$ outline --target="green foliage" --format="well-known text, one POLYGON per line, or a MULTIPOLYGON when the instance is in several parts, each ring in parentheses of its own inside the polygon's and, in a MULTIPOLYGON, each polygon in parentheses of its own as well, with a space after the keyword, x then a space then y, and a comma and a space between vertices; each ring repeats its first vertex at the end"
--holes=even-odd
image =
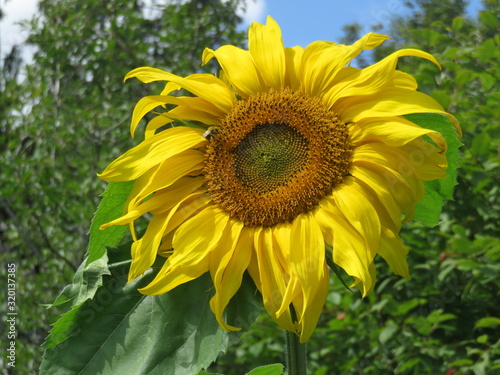
POLYGON ((133 182, 115 182, 109 184, 103 195, 103 198, 92 220, 90 231, 90 238, 88 251, 88 255, 76 272, 72 283, 66 286, 61 293, 50 307, 58 307, 61 311, 66 312, 73 307, 78 307, 86 300, 93 297, 99 287, 103 284, 102 279, 103 275, 109 275, 108 260, 106 249, 116 247, 126 231, 126 227, 122 226, 114 226, 100 231, 100 226, 115 219, 121 215, 123 211, 123 207, 133 185, 133 182))
MULTIPOLYGON (((229 334, 221 329, 208 305, 213 292, 209 274, 180 286, 170 293, 157 296, 144 296, 136 290, 148 284, 162 265, 157 264, 142 277, 127 284, 127 280, 130 263, 130 243, 117 250, 108 252, 110 275, 104 276, 104 282, 93 298, 67 312, 54 326, 45 344, 46 350, 39 374, 155 374, 176 373, 195 374, 210 364, 238 338, 238 333, 229 334)), ((260 309, 260 296, 256 295, 253 283, 248 277, 227 309, 228 323, 248 329, 260 309)))
POLYGON ((68 311, 73 303, 80 304, 97 290, 106 272, 107 256, 97 237, 105 237, 120 229, 111 228, 92 236, 90 249, 87 231, 106 185, 96 177, 112 159, 135 143, 127 131, 133 103, 146 94, 144 86, 122 82, 126 73, 139 66, 151 65, 183 75, 214 69, 212 65, 201 68, 201 55, 204 47, 230 43, 239 45, 243 44, 244 34, 236 29, 241 20, 234 12, 240 0, 222 1, 218 0, 175 2, 151 1, 147 8, 142 1, 110 0, 105 2, 94 0, 40 0, 38 13, 23 25, 29 34, 27 42, 35 51, 32 63, 23 64, 20 53, 23 46, 17 46, 1 61, 0 72, 0 264, 16 261, 19 281, 18 308, 25 314, 18 327, 16 372, 20 374, 36 374, 44 350, 40 346, 51 323, 56 320, 59 312, 68 311), (73 278, 73 282, 64 290, 55 303, 58 308, 46 309, 40 305, 50 303, 73 278), (74 274, 88 250, 87 262, 74 274))

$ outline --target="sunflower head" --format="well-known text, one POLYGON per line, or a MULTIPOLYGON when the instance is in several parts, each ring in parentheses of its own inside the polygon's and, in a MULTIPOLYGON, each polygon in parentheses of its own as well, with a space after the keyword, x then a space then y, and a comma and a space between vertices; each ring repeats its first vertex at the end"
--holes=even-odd
POLYGON ((424 182, 445 177, 447 143, 440 133, 419 126, 401 116, 408 114, 432 112, 447 116, 460 132, 457 122, 430 97, 417 91, 417 85, 413 77, 395 69, 400 56, 417 56, 438 64, 430 54, 412 49, 403 49, 362 70, 348 65, 363 50, 375 48, 389 37, 370 32, 351 46, 319 41, 305 47, 284 48, 279 25, 269 16, 266 25, 255 23, 250 27, 248 51, 227 44, 215 50, 207 48, 202 57, 203 64, 215 58, 222 68, 221 75, 198 74, 182 77, 155 68, 145 67, 132 70, 126 78, 136 77, 144 82, 167 81, 161 94, 142 98, 133 110, 131 135, 145 114, 160 106, 165 110, 146 124, 145 140, 112 162, 99 177, 108 181, 136 181, 125 206, 124 215, 102 227, 129 224, 133 233, 132 258, 129 281, 141 275, 153 264, 158 254, 168 257, 155 279, 140 292, 152 295, 164 293, 207 272, 211 274, 215 289, 210 305, 220 325, 227 330, 237 330, 224 321, 225 307, 241 285, 243 273, 248 272, 262 296, 265 309, 279 325, 300 335, 301 341, 307 341, 317 324, 328 291, 329 274, 325 258, 325 245, 332 249, 331 259, 353 278, 364 296, 372 290, 375 280, 374 258, 379 253, 398 275, 409 277, 406 259, 407 249, 398 237, 402 219, 411 219, 415 203, 423 198, 424 182), (147 213, 151 216, 146 232, 138 239, 132 222, 147 213), (204 124, 206 130, 189 126, 164 127, 175 122, 204 124), (176 96, 178 89, 187 89, 191 96, 176 96))
POLYGON ((213 198, 214 203, 247 226, 258 226, 271 227, 284 222, 291 223, 298 215, 311 211, 325 195, 329 194, 334 186, 340 183, 347 174, 350 161, 350 151, 346 126, 334 112, 326 110, 319 98, 307 96, 300 92, 285 88, 279 91, 271 90, 238 102, 229 114, 219 122, 216 133, 207 144, 205 156, 205 178, 207 190, 213 198))

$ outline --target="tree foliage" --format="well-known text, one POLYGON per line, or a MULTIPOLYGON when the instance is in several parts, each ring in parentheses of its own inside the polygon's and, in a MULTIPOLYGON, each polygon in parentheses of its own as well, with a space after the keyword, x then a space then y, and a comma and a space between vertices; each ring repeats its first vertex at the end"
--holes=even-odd
MULTIPOLYGON (((43 349, 39 347, 57 316, 56 309, 46 310, 39 304, 52 302, 64 285, 68 284, 87 251, 90 221, 106 185, 95 176, 109 161, 134 144, 127 129, 134 102, 146 94, 142 85, 122 82, 127 72, 139 66, 150 65, 184 75, 203 71, 199 64, 204 47, 230 43, 241 45, 245 35, 236 28, 242 20, 234 12, 240 4, 239 0, 150 1, 147 6, 141 1, 117 0, 102 1, 92 0, 40 0, 38 13, 23 25, 29 33, 26 43, 35 49, 33 62, 21 65, 19 45, 3 59, 0 77, 0 225, 1 263, 15 261, 18 266, 18 308, 24 314, 18 325, 17 370, 19 374, 36 373, 43 349)), ((213 64, 202 69, 212 70, 213 64)))

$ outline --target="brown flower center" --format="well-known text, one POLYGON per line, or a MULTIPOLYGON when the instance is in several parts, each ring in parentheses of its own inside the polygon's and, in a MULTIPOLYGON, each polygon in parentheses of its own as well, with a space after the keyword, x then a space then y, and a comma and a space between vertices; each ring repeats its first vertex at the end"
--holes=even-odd
POLYGON ((242 221, 246 226, 273 226, 282 222, 291 222, 295 217, 312 209, 322 197, 331 193, 333 186, 340 183, 347 174, 351 155, 346 126, 335 113, 326 109, 319 98, 308 97, 302 93, 286 89, 259 94, 238 102, 227 116, 221 120, 206 146, 204 174, 207 189, 212 196, 214 202, 232 217, 242 221))

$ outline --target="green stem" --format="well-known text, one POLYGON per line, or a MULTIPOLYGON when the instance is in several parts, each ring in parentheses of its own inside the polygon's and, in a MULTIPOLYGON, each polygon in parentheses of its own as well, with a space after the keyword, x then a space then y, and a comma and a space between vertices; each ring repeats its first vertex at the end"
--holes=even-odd
POLYGON ((286 339, 287 361, 287 365, 288 375, 307 375, 306 345, 299 342, 299 336, 292 332, 286 331, 285 335, 286 339))

